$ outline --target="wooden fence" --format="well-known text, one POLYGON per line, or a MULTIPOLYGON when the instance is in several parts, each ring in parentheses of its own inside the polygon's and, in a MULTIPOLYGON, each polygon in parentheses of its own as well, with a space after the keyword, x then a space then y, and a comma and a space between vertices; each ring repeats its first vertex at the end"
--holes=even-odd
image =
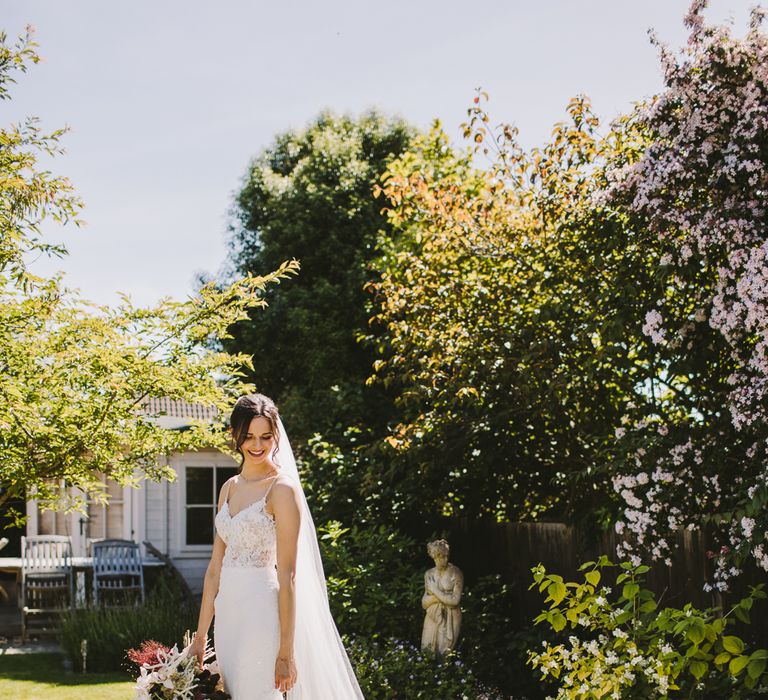
MULTIPOLYGON (((467 588, 483 575, 499 574, 510 586, 521 626, 529 625, 532 618, 545 606, 537 587, 527 590, 533 580, 531 568, 541 562, 549 572, 562 575, 565 580, 584 580, 577 568, 582 562, 595 559, 605 553, 611 561, 617 562, 616 547, 621 539, 613 530, 590 536, 576 527, 556 522, 506 523, 482 522, 464 518, 444 521, 443 530, 451 548, 450 560, 463 570, 467 588)), ((764 582, 768 593, 768 575, 754 566, 745 566, 744 573, 732 582, 732 591, 721 594, 716 591, 704 592, 704 582, 712 582, 713 562, 706 554, 713 546, 708 531, 679 530, 675 535, 670 566, 661 561, 654 562, 646 576, 646 586, 655 592, 661 606, 682 607, 687 601, 699 608, 717 606, 729 610, 731 604, 748 592, 749 586, 764 582)), ((768 648, 768 599, 757 603, 752 614, 753 624, 749 636, 768 648)), ((616 575, 605 572, 611 582, 616 575)))

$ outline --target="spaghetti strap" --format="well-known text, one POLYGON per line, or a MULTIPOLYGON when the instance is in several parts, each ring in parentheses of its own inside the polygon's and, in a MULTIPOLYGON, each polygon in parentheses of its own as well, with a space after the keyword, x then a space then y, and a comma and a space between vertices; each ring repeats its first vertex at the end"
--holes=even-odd
POLYGON ((267 490, 264 495, 263 498, 265 501, 274 484, 277 480, 279 478, 280 474, 278 473, 273 479, 267 490))
POLYGON ((230 488, 231 484, 231 480, 228 480, 225 485, 226 486, 225 499, 225 504, 228 505, 228 501, 230 488))

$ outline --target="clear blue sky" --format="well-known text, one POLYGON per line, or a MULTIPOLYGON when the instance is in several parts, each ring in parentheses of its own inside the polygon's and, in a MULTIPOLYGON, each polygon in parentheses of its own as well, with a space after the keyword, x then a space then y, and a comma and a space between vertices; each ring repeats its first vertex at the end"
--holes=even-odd
MULTIPOLYGON (((323 108, 356 115, 373 106, 425 128, 438 117, 456 142, 476 85, 490 91, 492 118, 516 123, 527 146, 543 143, 572 95, 587 93, 604 122, 661 88, 661 77, 656 51, 646 36, 650 26, 671 46, 683 46, 686 36, 682 21, 689 3, 681 0, 539 0, 476 1, 418 0, 296 2, 168 0, 113 2, 101 0, 0 0, 0 25, 12 39, 32 23, 43 61, 19 76, 10 101, 2 104, 2 124, 36 114, 45 128, 72 127, 63 140, 68 153, 53 162, 54 171, 70 177, 85 202, 86 227, 49 231, 51 236, 67 245, 71 255, 61 261, 38 263, 37 271, 65 270, 67 283, 97 302, 111 303, 117 290, 128 292, 137 303, 151 303, 163 295, 183 297, 191 292, 196 271, 217 272, 225 257, 227 211, 249 160, 283 130, 303 127, 323 108)), ((712 0, 705 16, 718 23, 732 16, 738 34, 744 34, 751 2, 747 0, 712 0)))

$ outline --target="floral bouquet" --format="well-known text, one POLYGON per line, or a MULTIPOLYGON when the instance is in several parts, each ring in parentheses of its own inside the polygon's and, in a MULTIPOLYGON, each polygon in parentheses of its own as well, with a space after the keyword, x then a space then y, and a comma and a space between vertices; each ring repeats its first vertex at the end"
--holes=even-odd
POLYGON ((197 657, 187 654, 191 641, 189 631, 184 636, 185 648, 179 652, 177 644, 170 648, 152 640, 145 640, 138 649, 129 649, 126 656, 137 665, 140 673, 135 686, 136 693, 135 700, 231 700, 231 696, 224 690, 217 661, 205 662, 213 653, 207 640, 203 656, 204 660, 201 671, 197 657))

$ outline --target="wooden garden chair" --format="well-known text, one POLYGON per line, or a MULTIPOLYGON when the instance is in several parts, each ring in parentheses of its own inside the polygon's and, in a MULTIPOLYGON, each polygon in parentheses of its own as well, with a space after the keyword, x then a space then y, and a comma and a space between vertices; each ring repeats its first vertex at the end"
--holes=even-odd
POLYGON ((130 540, 116 539, 104 539, 92 542, 93 558, 93 600, 96 605, 124 605, 130 600, 135 605, 145 601, 145 589, 140 548, 139 544, 130 540))
POLYGON ((29 616, 60 614, 72 608, 74 604, 74 594, 72 560, 72 544, 70 536, 57 535, 21 536, 21 587, 20 604, 22 615, 22 644, 27 641, 29 629, 29 616))

